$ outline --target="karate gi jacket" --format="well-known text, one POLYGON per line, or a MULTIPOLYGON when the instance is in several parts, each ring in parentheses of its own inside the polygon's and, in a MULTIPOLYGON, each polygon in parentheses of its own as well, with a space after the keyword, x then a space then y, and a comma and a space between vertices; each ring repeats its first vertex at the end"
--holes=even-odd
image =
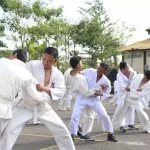
MULTIPOLYGON (((45 92, 42 93, 45 93, 45 97, 46 97, 44 101, 40 102, 35 99, 37 98, 32 98, 27 95, 24 94, 23 97, 23 101, 20 102, 17 107, 25 108, 26 109, 33 110, 35 111, 35 107, 37 107, 36 109, 39 110, 47 110, 51 109, 50 104, 52 100, 57 100, 61 99, 64 95, 66 90, 64 82, 64 78, 63 75, 60 70, 59 71, 56 67, 52 66, 51 74, 50 76, 50 80, 49 84, 46 87, 50 88, 51 93, 50 95, 45 92)), ((38 60, 34 60, 27 63, 26 62, 26 67, 28 70, 33 76, 37 81, 39 83, 43 85, 44 85, 44 76, 45 74, 43 65, 42 61, 38 60)))
POLYGON ((23 92, 26 95, 31 98, 35 98, 38 101, 43 101, 48 98, 46 94, 42 92, 37 92, 35 84, 37 83, 36 81, 31 74, 27 69, 22 67, 17 64, 12 62, 13 61, 5 58, 1 58, 0 61, 0 67, 1 65, 0 74, 0 118, 7 119, 13 118, 12 117, 12 104, 16 97, 19 92, 23 92))

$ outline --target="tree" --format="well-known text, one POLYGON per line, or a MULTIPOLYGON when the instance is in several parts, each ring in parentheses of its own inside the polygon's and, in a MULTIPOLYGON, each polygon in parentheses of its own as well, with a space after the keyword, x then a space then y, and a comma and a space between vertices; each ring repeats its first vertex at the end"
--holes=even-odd
POLYGON ((58 27, 57 23, 60 22, 57 20, 58 16, 62 14, 62 8, 55 9, 53 8, 48 8, 47 5, 39 0, 37 0, 33 2, 29 1, 13 0, 7 0, 2 2, 4 3, 0 3, 5 13, 4 17, 3 18, 3 23, 4 21, 6 27, 10 34, 7 38, 13 42, 16 48, 28 48, 29 54, 31 51, 31 55, 35 55, 30 57, 33 58, 39 58, 38 54, 42 53, 41 52, 41 47, 49 46, 50 44, 54 46, 54 41, 56 40, 56 44, 57 46, 59 42, 57 37, 57 41, 56 39, 56 35, 58 34, 58 27))
POLYGON ((9 58, 12 53, 12 51, 10 50, 0 50, 0 58, 5 57, 5 58, 9 58))
POLYGON ((98 0, 94 0, 94 3, 91 3, 87 2, 88 7, 87 9, 81 8, 80 7, 80 12, 83 16, 83 18, 79 24, 79 28, 82 27, 81 30, 80 38, 78 40, 79 43, 83 45, 82 46, 86 48, 85 52, 86 51, 90 56, 91 54, 91 60, 90 64, 92 67, 96 67, 97 63, 97 59, 99 59, 102 61, 103 61, 110 58, 114 52, 115 51, 117 51, 117 49, 119 46, 118 39, 117 39, 114 37, 113 36, 114 31, 113 28, 113 23, 111 23, 109 18, 104 8, 103 3, 98 0))
POLYGON ((29 38, 27 32, 27 26, 28 26, 30 21, 31 21, 32 16, 30 16, 31 12, 31 8, 28 5, 28 3, 24 4, 21 0, 6 0, 1 6, 4 12, 3 21, 4 25, 5 24, 7 31, 9 31, 9 34, 7 34, 7 38, 13 42, 15 46, 15 48, 24 48, 25 46, 26 40, 29 38))
MULTIPOLYGON (((4 35, 4 30, 5 30, 3 25, 1 23, 0 25, 0 37, 3 37, 4 35)), ((6 47, 6 45, 1 39, 0 42, 0 47, 6 47)))
MULTIPOLYGON (((111 22, 111 21, 104 7, 102 2, 99 1, 101 0, 95 0, 91 3, 86 1, 88 8, 81 8, 80 6, 80 12, 82 16, 83 16, 81 21, 79 22, 78 27, 77 34, 79 35, 77 39, 78 42, 85 50, 91 57, 91 61, 89 61, 89 62, 92 67, 96 67, 97 63, 97 60, 104 61, 108 61, 108 63, 110 59, 114 58, 115 65, 117 64, 116 59, 117 55, 120 55, 121 53, 119 50, 122 45, 120 38, 121 38, 123 42, 127 36, 125 37, 123 32, 120 29, 119 35, 117 30, 118 28, 117 22, 111 22)), ((130 28, 125 27, 127 28, 123 31, 129 30, 128 31, 132 28, 128 27, 130 28)))

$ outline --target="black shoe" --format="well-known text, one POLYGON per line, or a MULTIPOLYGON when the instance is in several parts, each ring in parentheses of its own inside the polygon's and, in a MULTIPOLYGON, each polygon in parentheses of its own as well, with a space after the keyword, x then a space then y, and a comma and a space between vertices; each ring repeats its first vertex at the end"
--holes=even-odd
POLYGON ((133 129, 138 130, 138 128, 133 125, 128 125, 128 127, 129 129, 127 130, 135 130, 133 129))
POLYGON ((82 136, 82 134, 78 129, 77 135, 80 137, 82 136))
POLYGON ((71 134, 72 141, 74 142, 74 134, 71 134))
POLYGON ((120 132, 122 132, 122 133, 126 131, 126 128, 125 130, 123 126, 120 127, 120 132))
POLYGON ((107 141, 116 142, 117 142, 116 137, 111 134, 109 136, 108 134, 107 141))
POLYGON ((150 131, 144 131, 144 133, 150 133, 150 131))
POLYGON ((80 138, 80 140, 85 141, 95 141, 92 137, 91 139, 89 134, 87 134, 85 135, 83 137, 83 134, 80 138))
POLYGON ((80 138, 82 135, 82 128, 78 126, 78 130, 77 134, 80 138))

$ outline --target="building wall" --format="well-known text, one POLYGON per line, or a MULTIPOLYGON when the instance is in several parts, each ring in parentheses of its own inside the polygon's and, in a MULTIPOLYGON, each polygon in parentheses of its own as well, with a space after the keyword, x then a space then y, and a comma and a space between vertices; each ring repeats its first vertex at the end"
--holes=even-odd
MULTIPOLYGON (((128 52, 128 54, 124 57, 124 61, 125 61, 137 72, 143 73, 144 69, 144 66, 143 61, 144 63, 143 58, 144 60, 143 52, 135 51, 133 53, 133 63, 132 60, 132 52, 128 52)), ((150 51, 149 53, 149 59, 150 59, 150 51)), ((149 64, 150 64, 150 60, 149 60, 149 64)))
POLYGON ((147 51, 147 53, 146 57, 147 63, 146 64, 150 66, 150 51, 147 51))

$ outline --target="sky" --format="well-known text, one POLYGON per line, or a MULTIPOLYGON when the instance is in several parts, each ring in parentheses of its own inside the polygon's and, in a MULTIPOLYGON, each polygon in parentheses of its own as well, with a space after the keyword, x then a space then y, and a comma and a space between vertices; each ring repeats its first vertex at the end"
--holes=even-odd
MULTIPOLYGON (((150 27, 150 0, 104 0, 102 1, 109 17, 110 17, 112 21, 116 21, 119 20, 124 21, 128 24, 135 27, 136 29, 132 43, 137 42, 141 40, 143 40, 147 38, 150 38, 150 35, 144 30, 149 27, 150 27)), ((53 6, 55 7, 62 6, 60 5, 64 6, 64 16, 68 18, 70 20, 74 21, 79 19, 79 12, 78 14, 79 7, 85 7, 85 1, 89 1, 91 2, 94 0, 53 0, 53 6)))
MULTIPOLYGON (((132 40, 130 43, 131 44, 147 38, 150 38, 150 35, 144 30, 149 27, 150 27, 150 0, 102 0, 106 11, 108 15, 112 21, 116 21, 119 20, 124 21, 128 24, 135 27, 136 29, 136 31, 132 40)), ((94 0, 42 0, 45 1, 50 1, 50 5, 53 7, 55 7, 64 6, 64 10, 63 14, 66 19, 67 17, 70 21, 74 22, 78 21, 80 16, 78 11, 79 9, 79 7, 85 7, 85 1, 89 1, 91 2, 94 0)))

